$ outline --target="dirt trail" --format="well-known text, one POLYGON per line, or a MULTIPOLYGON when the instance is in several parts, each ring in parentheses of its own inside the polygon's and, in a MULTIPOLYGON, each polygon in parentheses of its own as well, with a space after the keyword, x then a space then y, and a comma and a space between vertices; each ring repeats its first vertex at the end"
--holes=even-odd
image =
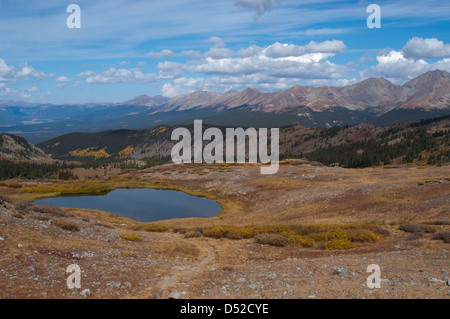
MULTIPOLYGON (((182 287, 187 284, 200 273, 208 269, 210 269, 215 262, 215 247, 204 240, 195 242, 195 245, 203 252, 200 256, 194 260, 184 261, 180 261, 180 264, 175 264, 169 267, 155 284, 139 293, 139 296, 133 295, 128 296, 128 298, 163 299, 171 298, 176 299, 190 297, 183 291, 187 288, 182 287)), ((183 242, 183 239, 174 236, 178 242, 183 242)))

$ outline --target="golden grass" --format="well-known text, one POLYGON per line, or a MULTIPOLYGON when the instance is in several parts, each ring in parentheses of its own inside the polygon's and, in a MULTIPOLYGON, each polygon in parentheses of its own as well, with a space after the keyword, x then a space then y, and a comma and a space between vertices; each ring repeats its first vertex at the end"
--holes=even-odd
POLYGON ((156 232, 164 232, 168 230, 168 229, 167 225, 155 223, 139 223, 139 224, 131 226, 131 229, 137 231, 156 232))
POLYGON ((137 234, 131 233, 123 233, 118 236, 121 238, 130 241, 137 242, 141 242, 143 239, 139 236, 137 234))
POLYGON ((202 228, 202 236, 218 239, 223 238, 238 240, 243 239, 260 238, 256 241, 262 243, 267 239, 268 242, 273 241, 278 243, 280 236, 285 237, 282 241, 287 244, 283 245, 273 244, 276 246, 285 246, 289 244, 293 246, 298 246, 311 248, 334 249, 345 249, 354 247, 357 244, 365 244, 377 242, 389 233, 373 225, 360 225, 356 224, 342 225, 316 224, 318 225, 268 225, 246 226, 215 226, 202 228), (273 234, 278 236, 261 236, 259 235, 273 234))

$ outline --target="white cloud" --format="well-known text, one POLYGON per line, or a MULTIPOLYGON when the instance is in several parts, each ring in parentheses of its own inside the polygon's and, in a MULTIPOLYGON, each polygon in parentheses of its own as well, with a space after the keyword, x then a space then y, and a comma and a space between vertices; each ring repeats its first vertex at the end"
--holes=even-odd
POLYGON ((209 41, 215 45, 207 52, 202 56, 207 57, 214 59, 222 59, 231 57, 233 55, 233 51, 229 49, 225 48, 225 44, 223 40, 219 37, 211 37, 209 41))
MULTIPOLYGON (((305 46, 301 46, 290 44, 282 44, 277 42, 264 48, 253 46, 239 50, 237 56, 233 57, 233 51, 231 51, 219 59, 218 56, 211 57, 210 54, 205 54, 203 59, 193 60, 184 63, 168 62, 157 64, 161 74, 171 75, 174 77, 180 77, 182 73, 190 72, 194 74, 240 76, 256 74, 278 78, 298 78, 303 79, 320 78, 325 79, 342 77, 350 69, 346 66, 341 66, 330 62, 326 59, 336 53, 342 52, 345 48, 345 44, 341 41, 334 40, 317 43, 313 41, 305 46)), ((223 42, 218 38, 213 39, 214 46, 209 52, 213 49, 225 49, 223 42)))
POLYGON ((170 98, 175 96, 179 95, 179 91, 170 83, 165 83, 162 88, 161 91, 162 95, 170 98))
POLYGON ((162 88, 162 94, 170 97, 191 92, 197 90, 220 91, 224 92, 231 89, 241 90, 249 87, 253 87, 268 91, 273 91, 286 89, 305 80, 324 85, 354 83, 357 79, 345 80, 346 75, 353 70, 349 64, 345 66, 332 63, 328 58, 344 51, 346 47, 343 42, 337 40, 318 42, 312 41, 304 46, 276 42, 265 47, 261 47, 254 45, 241 49, 236 52, 227 49, 222 39, 215 37, 209 40, 214 44, 211 49, 197 58, 184 63, 164 61, 158 64, 159 78, 174 78, 171 82, 165 83, 162 88), (228 50, 226 54, 218 55, 210 54, 216 50, 228 50), (191 77, 185 77, 185 73, 191 75, 191 77))
POLYGON ((5 61, 0 58, 0 81, 8 81, 17 80, 18 78, 22 78, 27 79, 31 78, 39 80, 42 80, 49 77, 54 76, 53 74, 45 74, 44 72, 40 72, 35 69, 31 66, 26 63, 20 66, 20 70, 17 71, 15 67, 7 65, 5 61))
POLYGON ((123 61, 118 64, 121 66, 126 66, 130 64, 131 63, 127 61, 123 61))
POLYGON ((4 60, 0 58, 0 81, 8 81, 8 80, 13 78, 15 74, 15 71, 13 67, 7 65, 5 61, 4 60))
POLYGON ((450 73, 450 59, 448 58, 436 62, 430 63, 422 59, 406 58, 402 52, 391 50, 389 53, 378 56, 377 61, 378 63, 370 68, 369 72, 379 76, 385 77, 395 82, 402 82, 406 80, 412 79, 423 73, 437 69, 444 70, 450 73))
POLYGON ((29 66, 26 62, 25 64, 21 66, 21 70, 16 73, 16 77, 22 77, 26 79, 30 78, 39 79, 44 79, 48 77, 44 72, 40 72, 36 70, 31 66, 29 66))
POLYGON ((173 57, 174 53, 173 51, 166 49, 163 50, 159 52, 150 52, 146 54, 146 56, 157 59, 169 59, 173 57))
POLYGON ((153 74, 145 74, 138 69, 119 69, 112 67, 107 70, 98 74, 94 71, 89 71, 81 73, 77 76, 86 77, 86 83, 91 84, 103 84, 126 83, 146 83, 154 81, 158 79, 157 75, 153 74))
POLYGON ((422 38, 414 37, 408 41, 402 50, 403 55, 407 58, 425 59, 432 58, 445 58, 450 57, 450 44, 445 44, 441 41, 436 38, 422 38))
POLYGON ((66 76, 61 76, 57 78, 56 81, 60 83, 65 83, 70 81, 70 79, 66 76))

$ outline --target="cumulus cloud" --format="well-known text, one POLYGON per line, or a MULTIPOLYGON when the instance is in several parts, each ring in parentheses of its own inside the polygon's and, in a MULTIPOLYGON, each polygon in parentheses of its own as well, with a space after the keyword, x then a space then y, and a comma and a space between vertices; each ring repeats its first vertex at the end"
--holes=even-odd
MULTIPOLYGON (((167 96, 174 96, 180 94, 185 94, 195 90, 225 91, 231 89, 242 89, 248 87, 255 87, 267 90, 278 90, 285 89, 304 80, 320 80, 324 83, 341 83, 344 76, 351 71, 351 67, 335 64, 329 61, 328 57, 342 52, 347 48, 342 41, 333 40, 329 41, 317 42, 312 41, 304 46, 292 44, 275 43, 264 47, 253 45, 241 49, 236 52, 231 51, 219 57, 204 53, 199 59, 194 59, 184 63, 164 61, 158 64, 159 75, 173 76, 174 80, 164 84, 162 93, 167 96), (185 74, 195 74, 203 76, 187 78, 183 76, 185 74)), ((206 53, 210 53, 214 49, 226 49, 223 41, 219 38, 212 38, 211 42, 215 45, 206 53)))
POLYGON ((408 41, 402 50, 403 55, 407 58, 423 59, 436 58, 446 58, 450 57, 450 44, 444 44, 444 42, 439 40, 436 38, 425 38, 414 37, 408 41))
POLYGON ((214 45, 209 51, 204 54, 205 57, 209 57, 213 59, 222 59, 231 57, 233 55, 233 51, 229 49, 225 48, 225 44, 223 40, 219 37, 211 37, 210 42, 214 44, 214 45))
POLYGON ((52 74, 46 74, 43 72, 38 71, 33 67, 26 63, 20 66, 18 70, 13 66, 9 66, 4 60, 0 58, 0 81, 8 81, 17 80, 18 78, 31 79, 29 78, 40 80, 53 76, 52 74))
MULTIPOLYGON (((192 60, 185 63, 166 62, 157 64, 161 74, 174 74, 177 72, 186 72, 209 75, 221 75, 240 76, 253 74, 257 74, 281 78, 285 77, 300 78, 333 78, 342 76, 349 69, 345 66, 341 66, 334 64, 327 60, 328 57, 345 50, 345 44, 341 41, 334 40, 317 43, 313 41, 305 46, 300 46, 292 44, 284 44, 277 42, 264 48, 253 46, 239 50, 237 56, 233 56, 233 50, 227 53, 218 58, 218 55, 205 54, 203 58, 198 60, 192 60)), ((213 39, 214 47, 208 53, 215 49, 225 49, 223 42, 218 39, 213 39)))
POLYGON ((8 80, 13 78, 15 74, 15 69, 12 67, 7 65, 5 61, 4 60, 0 58, 0 81, 8 81, 8 80))
POLYGON ((274 5, 280 3, 280 0, 234 0, 234 3, 238 6, 240 6, 249 9, 255 9, 258 15, 260 16, 264 13, 270 11, 274 5))
POLYGON ((157 79, 157 75, 151 73, 149 74, 145 74, 138 69, 125 69, 123 68, 119 69, 112 67, 107 70, 98 74, 94 71, 89 71, 78 74, 79 77, 86 77, 86 83, 91 84, 103 84, 126 83, 146 83, 154 81, 157 79))
POLYGON ((26 62, 25 64, 21 66, 21 70, 16 73, 17 78, 18 77, 22 77, 26 79, 32 78, 35 79, 44 79, 48 77, 50 75, 46 75, 44 72, 40 72, 36 70, 31 66, 29 66, 26 62))
POLYGON ((173 57, 174 53, 173 51, 166 49, 163 50, 159 52, 150 52, 146 54, 146 56, 157 59, 169 59, 173 57))
POLYGON ((405 57, 404 52, 392 50, 390 52, 376 57, 378 63, 370 68, 370 72, 376 75, 388 78, 396 82, 400 82, 414 78, 423 73, 437 69, 444 70, 450 72, 450 59, 446 58, 432 63, 428 62, 423 59, 416 59, 405 57))

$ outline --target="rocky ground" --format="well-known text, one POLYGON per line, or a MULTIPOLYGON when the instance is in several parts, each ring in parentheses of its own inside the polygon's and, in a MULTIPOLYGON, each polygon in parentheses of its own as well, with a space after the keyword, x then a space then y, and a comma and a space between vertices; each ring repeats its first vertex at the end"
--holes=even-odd
MULTIPOLYGON (((8 199, 0 205, 0 298, 284 298, 450 298, 449 244, 432 238, 438 233, 450 230, 450 226, 441 221, 449 221, 449 200, 448 167, 419 167, 409 166, 355 170, 324 167, 307 163, 292 162, 281 166, 279 174, 272 176, 261 176, 257 166, 230 166, 218 167, 189 165, 182 167, 171 165, 129 173, 134 180, 149 180, 174 185, 216 197, 223 205, 224 211, 216 217, 203 219, 194 218, 165 221, 169 231, 160 232, 130 231, 130 227, 140 225, 135 221, 100 211, 72 209, 40 209, 15 199, 22 196, 22 187, 0 187, 0 195, 8 199), (203 237, 188 238, 174 229, 215 225, 284 224, 346 224, 355 222, 375 224, 389 232, 388 236, 377 242, 344 250, 327 250, 294 246, 278 247, 258 244, 252 239, 235 240, 203 237), (416 236, 398 229, 401 224, 421 224, 440 220, 442 225, 434 225, 434 233, 421 233, 416 236), (81 289, 68 289, 66 281, 70 274, 65 271, 70 264, 78 264, 81 270, 81 289), (381 270, 381 288, 369 288, 367 266, 378 264, 381 270), (122 233, 138 234, 142 241, 132 241, 121 238, 122 233), (71 222, 77 229, 63 228, 57 223, 62 220, 71 222)), ((28 181, 27 185, 44 183, 47 181, 28 181)))

